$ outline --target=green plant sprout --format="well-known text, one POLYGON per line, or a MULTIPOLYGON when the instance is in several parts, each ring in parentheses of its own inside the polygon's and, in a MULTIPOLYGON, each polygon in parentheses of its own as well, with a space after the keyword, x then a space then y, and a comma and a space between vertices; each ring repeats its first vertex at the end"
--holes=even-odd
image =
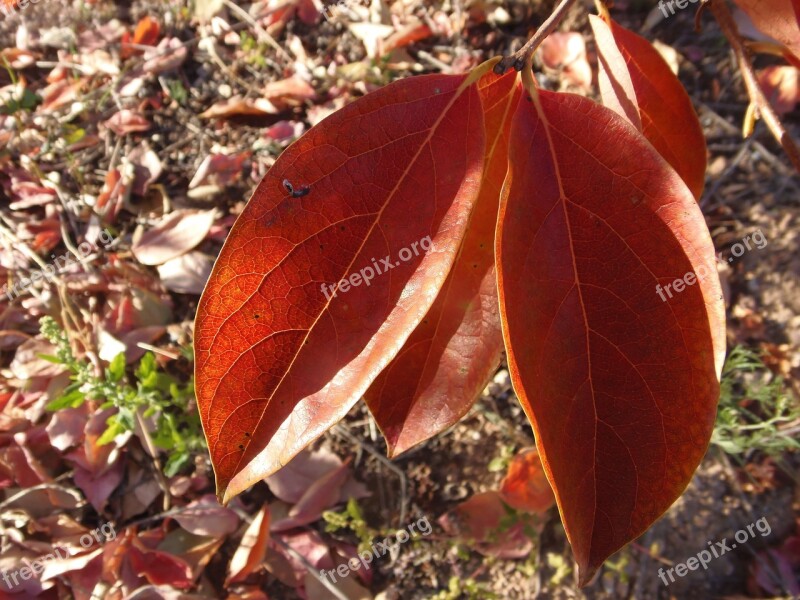
POLYGON ((729 454, 746 456, 757 451, 773 456, 800 448, 800 442, 783 426, 800 421, 800 406, 791 400, 785 391, 783 379, 772 374, 762 361, 759 353, 742 346, 737 346, 730 353, 726 360, 723 370, 718 414, 711 442, 729 454))
POLYGON ((205 449, 205 443, 194 399, 193 377, 184 386, 172 375, 159 371, 155 355, 149 352, 144 355, 134 373, 135 385, 131 384, 126 375, 125 353, 118 354, 110 363, 101 376, 97 376, 91 364, 74 356, 65 331, 49 316, 40 320, 41 332, 56 348, 56 355, 39 355, 45 359, 65 366, 71 374, 72 383, 65 388, 62 394, 47 405, 47 409, 52 411, 81 406, 87 399, 100 402, 100 409, 115 407, 118 411, 109 417, 106 429, 97 442, 101 445, 109 443, 118 435, 135 429, 137 418, 153 420, 154 428, 151 438, 154 445, 169 455, 163 471, 170 478, 188 464, 195 454, 205 449))
POLYGON ((356 499, 350 498, 344 510, 340 512, 332 511, 325 511, 322 515, 323 520, 326 522, 325 531, 329 533, 334 533, 344 529, 348 529, 353 532, 355 536, 359 541, 358 548, 359 552, 364 551, 369 551, 373 540, 381 535, 381 532, 370 527, 366 522, 356 499))

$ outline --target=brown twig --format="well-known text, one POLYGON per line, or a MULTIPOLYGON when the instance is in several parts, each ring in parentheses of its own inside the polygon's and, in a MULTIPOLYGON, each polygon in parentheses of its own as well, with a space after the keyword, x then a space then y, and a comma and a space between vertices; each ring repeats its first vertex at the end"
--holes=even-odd
POLYGON ((743 40, 728 8, 725 0, 711 0, 708 5, 734 52, 750 99, 757 109, 770 131, 783 148, 796 170, 800 173, 800 152, 795 142, 786 131, 759 84, 743 40))
POLYGON ((162 466, 158 457, 158 450, 155 446, 149 433, 145 421, 141 408, 138 408, 135 413, 137 423, 142 434, 141 439, 147 453, 151 458, 154 465, 154 473, 157 483, 164 493, 163 502, 163 511, 169 511, 171 507, 171 496, 169 487, 169 483, 164 473, 162 466))
POLYGON ((494 73, 501 75, 505 73, 508 69, 512 67, 517 71, 521 71, 530 60, 534 52, 544 40, 548 36, 552 33, 564 17, 569 8, 574 4, 575 0, 561 0, 558 5, 551 14, 522 48, 510 56, 504 58, 494 66, 494 73))

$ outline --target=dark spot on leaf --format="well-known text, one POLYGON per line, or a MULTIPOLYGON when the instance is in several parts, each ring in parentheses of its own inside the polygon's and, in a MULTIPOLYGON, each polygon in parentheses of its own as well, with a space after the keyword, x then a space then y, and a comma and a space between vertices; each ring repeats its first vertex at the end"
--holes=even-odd
POLYGON ((284 179, 282 183, 291 196, 295 198, 301 197, 307 195, 311 190, 310 186, 301 186, 295 187, 288 179, 284 179))

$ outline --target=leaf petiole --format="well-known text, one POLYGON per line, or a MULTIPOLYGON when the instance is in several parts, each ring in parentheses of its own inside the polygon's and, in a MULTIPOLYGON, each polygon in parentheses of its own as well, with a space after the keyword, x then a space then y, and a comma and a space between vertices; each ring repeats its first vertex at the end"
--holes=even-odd
POLYGON ((520 71, 528 65, 532 64, 532 56, 541 43, 552 33, 564 17, 571 6, 574 4, 575 0, 562 0, 551 14, 522 48, 510 56, 502 58, 494 67, 494 72, 499 75, 503 74, 512 66, 515 70, 520 71))

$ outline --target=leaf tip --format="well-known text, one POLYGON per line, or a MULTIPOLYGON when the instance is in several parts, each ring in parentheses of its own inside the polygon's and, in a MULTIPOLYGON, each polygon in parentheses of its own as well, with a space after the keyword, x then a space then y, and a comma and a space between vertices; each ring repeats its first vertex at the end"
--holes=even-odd
POLYGON ((591 567, 587 565, 578 565, 578 586, 581 588, 586 587, 594 578, 598 570, 598 567, 591 567))
POLYGON ((232 499, 235 494, 231 494, 230 490, 228 485, 223 483, 218 480, 216 487, 216 497, 221 506, 227 506, 232 499))

